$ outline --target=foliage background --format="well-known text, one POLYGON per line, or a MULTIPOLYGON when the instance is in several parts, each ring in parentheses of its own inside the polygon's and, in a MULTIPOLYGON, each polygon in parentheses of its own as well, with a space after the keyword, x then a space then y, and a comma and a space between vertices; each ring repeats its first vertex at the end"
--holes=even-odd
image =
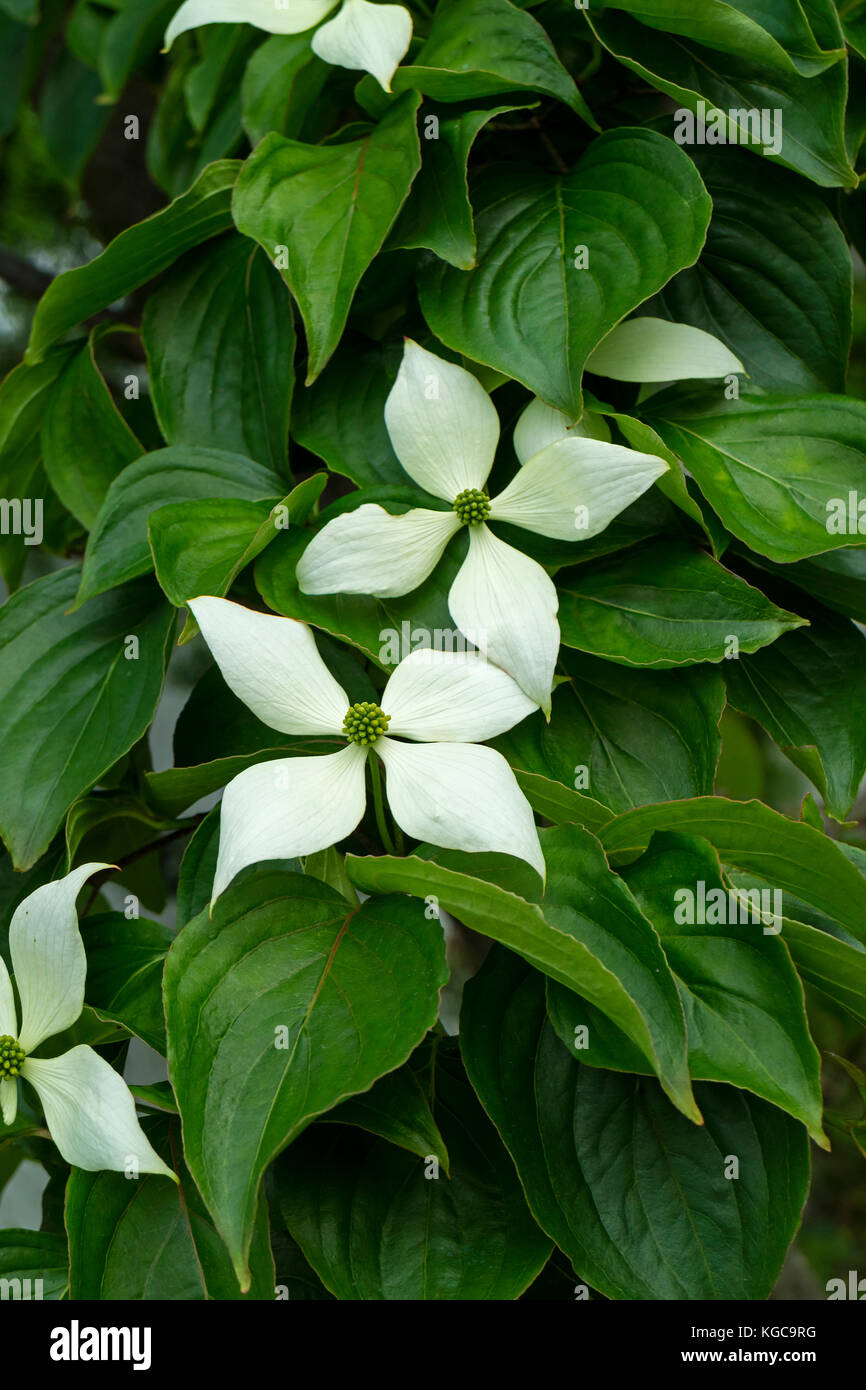
MULTIPOLYGON (((0 93, 1 167, 0 178, 0 377, 22 358, 36 301, 54 274, 91 260, 110 239, 163 205, 187 182, 181 173, 177 189, 153 178, 158 162, 148 152, 171 65, 152 42, 114 105, 95 106, 92 150, 87 158, 64 142, 69 110, 80 111, 80 95, 65 98, 56 78, 63 42, 57 34, 40 64, 27 97, 17 110, 9 110, 9 92, 0 93), (134 143, 123 139, 122 121, 129 110, 143 117, 142 139, 134 143)), ((866 1188, 862 1155, 853 1143, 836 1136, 831 1155, 812 1148, 813 1186, 802 1226, 775 1296, 801 1298, 822 1297, 826 1280, 848 1268, 866 1270, 866 1188)), ((735 799, 757 796, 795 821, 810 785, 753 721, 728 709, 723 721, 723 744, 717 791, 735 799)), ((166 687, 149 737, 155 769, 171 766, 171 734, 175 720, 206 662, 198 649, 176 648, 172 655, 166 687)), ((818 1047, 842 1054, 866 1070, 866 1046, 861 1029, 813 1003, 809 1009, 818 1047)), ((0 1225, 39 1225, 38 1195, 43 1182, 35 1165, 27 1163, 0 1199, 0 1225)), ((620 112, 641 119, 671 109, 670 103, 604 55, 601 75, 617 74, 620 112)), ((848 391, 862 397, 866 383, 866 267, 855 249, 855 321, 848 391)), ((117 393, 127 372, 143 373, 143 356, 138 340, 121 334, 110 337, 100 360, 104 373, 117 393)), ((150 1081, 160 1075, 161 1061, 138 1044, 126 1074, 134 1081, 150 1081)), ((174 906, 170 885, 176 881, 180 851, 170 847, 163 854, 162 873, 170 893, 162 912, 148 915, 171 923, 174 906)), ((64 564, 63 558, 29 550, 24 584, 64 564)), ((852 1103, 853 1089, 839 1070, 829 1078, 828 1101, 842 1108, 852 1103)), ((860 826, 853 840, 866 846, 866 787, 850 815, 860 826)), ((135 422, 142 439, 159 448, 159 437, 148 420, 145 400, 135 422)), ((134 295, 115 317, 136 323, 144 296, 134 295)), ((321 465, 296 449, 292 464, 297 478, 321 465)), ((243 156, 247 146, 240 139, 217 153, 243 156)), ((195 137, 186 140, 193 161, 200 156, 195 137)), ((173 3, 161 7, 170 16, 173 3)))

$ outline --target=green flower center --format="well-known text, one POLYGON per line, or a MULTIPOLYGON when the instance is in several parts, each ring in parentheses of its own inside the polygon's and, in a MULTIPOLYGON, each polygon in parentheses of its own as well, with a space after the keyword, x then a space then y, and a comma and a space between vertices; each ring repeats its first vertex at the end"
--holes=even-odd
POLYGON ((370 702, 361 702, 350 707, 345 717, 342 731, 348 742, 368 746, 385 734, 390 723, 390 716, 386 715, 377 704, 370 702))
POLYGON ((27 1055, 15 1039, 8 1035, 2 1035, 0 1039, 0 1080, 18 1076, 27 1055))
POLYGON ((490 499, 485 493, 477 489, 466 489, 458 494, 453 504, 453 508, 461 524, 472 525, 486 521, 490 514, 490 499))

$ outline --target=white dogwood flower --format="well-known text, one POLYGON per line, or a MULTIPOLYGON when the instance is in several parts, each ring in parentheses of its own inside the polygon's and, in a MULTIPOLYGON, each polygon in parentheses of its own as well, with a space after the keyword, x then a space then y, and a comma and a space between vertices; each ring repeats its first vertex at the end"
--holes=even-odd
POLYGON ((319 25, 311 41, 312 50, 326 63, 353 69, 362 69, 372 74, 386 91, 390 91, 390 82, 411 41, 413 25, 409 11, 400 5, 373 3, 368 0, 344 0, 338 14, 326 23, 320 23, 338 4, 340 0, 185 0, 169 23, 165 38, 166 49, 185 31, 212 23, 247 23, 273 34, 297 34, 319 25))
POLYGON ((42 1103, 48 1130, 63 1158, 71 1165, 89 1171, 108 1170, 146 1172, 176 1177, 151 1147, 137 1120, 134 1100, 122 1077, 88 1045, 78 1045, 59 1057, 39 1059, 31 1055, 48 1038, 73 1026, 83 1010, 87 961, 75 911, 76 898, 87 877, 111 866, 92 862, 78 868, 60 880, 39 887, 20 904, 13 915, 9 931, 9 949, 22 1014, 19 1028, 12 985, 5 963, 0 956, 0 1112, 6 1125, 14 1123, 18 1102, 18 1075, 31 1084, 42 1103))
POLYGON ((365 769, 369 759, 375 793, 379 788, 378 759, 385 766, 387 799, 395 821, 411 837, 454 850, 503 852, 525 860, 544 878, 544 862, 531 809, 503 755, 477 742, 508 730, 534 710, 534 704, 508 675, 473 652, 413 651, 390 675, 379 704, 352 703, 319 655, 310 627, 296 620, 260 613, 218 597, 202 596, 188 603, 230 689, 258 718, 274 730, 291 735, 343 736, 347 745, 336 753, 271 760, 245 769, 226 786, 222 802, 220 840, 212 899, 216 899, 243 867, 265 860, 307 856, 339 842, 356 830, 366 807, 365 769))
POLYGON ((377 504, 365 504, 330 521, 311 541, 297 565, 298 584, 305 594, 362 593, 385 598, 409 593, 427 578, 462 524, 469 527, 469 551, 448 595, 450 613, 459 630, 484 650, 489 659, 511 674, 526 693, 549 715, 552 682, 559 645, 558 598, 552 579, 541 565, 496 536, 485 522, 504 521, 553 539, 577 541, 596 535, 668 469, 660 458, 569 431, 528 458, 507 488, 492 500, 483 489, 493 463, 499 437, 498 412, 474 375, 407 340, 400 370, 384 409, 392 445, 404 469, 425 491, 452 504, 449 512, 418 508, 393 516, 377 504))

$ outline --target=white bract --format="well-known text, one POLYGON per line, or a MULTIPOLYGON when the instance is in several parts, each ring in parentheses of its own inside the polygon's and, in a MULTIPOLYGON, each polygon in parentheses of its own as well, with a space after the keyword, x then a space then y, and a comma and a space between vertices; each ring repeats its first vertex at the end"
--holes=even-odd
POLYGON ((560 641, 556 587, 541 565, 493 534, 485 521, 502 521, 557 540, 578 541, 596 535, 668 469, 660 458, 569 431, 530 456, 505 490, 492 500, 482 491, 492 466, 499 437, 499 417, 490 399, 474 375, 407 340, 400 372, 386 402, 385 417, 392 444, 404 469, 425 491, 452 504, 450 512, 418 509, 394 517, 376 504, 365 504, 330 521, 311 541, 296 568, 300 588, 307 594, 362 593, 388 598, 412 591, 432 572, 448 543, 464 523, 469 527, 469 552, 449 592, 449 610, 458 628, 516 681, 549 716, 552 681, 560 641))
POLYGON ((392 75, 409 48, 413 27, 411 14, 401 5, 373 3, 368 0, 345 0, 336 16, 324 24, 319 24, 338 4, 340 0, 186 0, 175 14, 166 31, 165 44, 167 49, 182 32, 205 25, 220 22, 235 23, 246 22, 273 34, 297 34, 320 25, 311 39, 312 50, 325 62, 351 69, 362 69, 372 74, 388 92, 392 75))
POLYGON ((214 901, 243 867, 262 861, 311 855, 344 839, 358 827, 366 807, 365 767, 371 752, 385 765, 387 799, 395 821, 411 837, 451 849, 504 852, 527 861, 544 877, 544 863, 532 812, 504 756, 476 742, 506 731, 533 711, 534 704, 508 675, 473 652, 414 651, 393 671, 378 704, 353 704, 318 654, 311 630, 300 621, 256 612, 222 598, 203 596, 188 603, 229 687, 260 720, 285 735, 345 736, 348 745, 336 753, 271 760, 246 769, 227 785, 222 801, 219 851, 213 889, 214 901))
POLYGON ((39 887, 16 908, 9 930, 9 948, 22 1014, 19 1028, 11 980, 4 961, 0 956, 0 1111, 5 1125, 13 1124, 18 1110, 17 1075, 32 1085, 42 1104, 48 1129, 61 1155, 71 1165, 90 1171, 108 1170, 175 1175, 152 1149, 138 1122, 133 1098, 121 1076, 89 1046, 79 1045, 59 1057, 41 1060, 30 1055, 48 1038, 73 1026, 84 1008, 86 956, 75 913, 76 898, 87 877, 111 866, 94 862, 77 868, 61 880, 39 887))

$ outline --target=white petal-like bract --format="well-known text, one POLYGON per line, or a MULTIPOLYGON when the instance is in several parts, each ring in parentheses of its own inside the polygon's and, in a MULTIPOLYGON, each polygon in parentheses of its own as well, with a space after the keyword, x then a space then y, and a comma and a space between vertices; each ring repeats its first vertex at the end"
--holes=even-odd
POLYGON ((101 863, 89 863, 74 870, 62 879, 42 885, 21 902, 14 914, 9 928, 9 948, 21 1009, 21 1026, 18 1036, 21 1047, 29 1053, 45 1039, 64 1030, 76 1022, 83 1009, 86 968, 86 957, 75 910, 76 898, 88 876, 112 866, 101 863))
POLYGON ((743 364, 719 339, 701 329, 648 316, 630 319, 614 328, 593 351, 586 364, 588 370, 611 379, 639 383, 663 382, 701 378, 714 378, 746 372, 743 364))
POLYGON ((559 439, 569 437, 594 438, 610 442, 610 431, 603 416, 586 410, 578 423, 571 423, 565 414, 535 397, 522 412, 514 428, 513 443, 518 460, 522 465, 549 444, 559 439))
POLYGON ((337 4, 339 0, 187 0, 177 11, 168 25, 165 37, 165 48, 170 48, 175 39, 185 31, 214 23, 248 23, 273 34, 286 34, 301 33, 319 23, 337 4))
POLYGON ((0 1081, 0 1114, 5 1125, 10 1125, 14 1123, 17 1113, 18 1093, 17 1080, 8 1077, 0 1081))
POLYGON ((338 734, 350 702, 345 692, 326 667, 316 647, 312 632, 306 625, 293 619, 260 613, 223 598, 204 596, 189 601, 189 606, 229 688, 261 720, 274 730, 293 735, 338 734))
POLYGON ((18 1024, 13 991, 10 976, 2 956, 0 956, 0 1036, 11 1036, 17 1038, 18 1030, 18 1024))
POLYGON ((437 743, 405 744, 386 737, 376 745, 386 769, 386 796, 395 820, 409 836, 444 847, 472 852, 502 852, 527 861, 544 879, 545 865, 531 809, 505 759, 495 750, 474 744, 437 743))
POLYGON ((336 517, 314 536, 297 564, 297 580, 302 592, 311 594, 362 593, 382 597, 403 595, 415 589, 433 570, 448 542, 461 526, 455 512, 414 509, 402 515, 392 515, 376 504, 366 503, 355 510, 336 517))
POLYGON ((579 541, 599 534, 622 511, 646 491, 669 467, 662 459, 621 446, 569 435, 548 445, 526 463, 503 492, 491 502, 490 519, 505 521, 551 538, 579 541))
POLYGON ((466 370, 436 356, 408 339, 399 372, 385 405, 385 419, 393 447, 405 471, 430 494, 452 502, 464 489, 482 489, 492 465, 499 437, 499 419, 492 402, 476 378, 466 370))
POLYGON ((410 12, 401 5, 372 3, 367 0, 346 0, 338 14, 317 30, 312 40, 313 51, 325 62, 350 69, 361 69, 373 75, 385 91, 389 91, 394 72, 409 48, 413 26, 410 12))
POLYGON ((448 652, 424 649, 413 652, 404 659, 392 674, 381 697, 381 707, 390 718, 389 733, 419 741, 474 742, 494 737, 512 727, 536 709, 536 705, 506 672, 488 662, 477 652, 448 652))
POLYGON ((553 676, 559 647, 558 598, 553 582, 539 564, 494 536, 485 524, 470 527, 470 550, 451 588, 448 599, 450 612, 459 629, 484 650, 487 658, 507 671, 528 695, 549 717, 553 676))
POLYGON ((367 750, 358 744, 351 744, 337 753, 267 761, 246 769, 229 783, 222 799, 219 848, 212 900, 216 900, 235 876, 246 866, 266 860, 289 859, 312 854, 336 844, 354 831, 364 813, 366 800, 365 773, 367 750))
POLYGON ((114 1170, 134 1176, 138 1173, 153 1173, 175 1178, 174 1174, 154 1151, 139 1124, 132 1095, 122 1078, 107 1062, 88 1046, 80 1045, 59 1057, 48 1060, 28 1058, 22 1067, 22 1076, 34 1087, 42 1103, 49 1132, 64 1159, 73 1166, 89 1171, 114 1170))

